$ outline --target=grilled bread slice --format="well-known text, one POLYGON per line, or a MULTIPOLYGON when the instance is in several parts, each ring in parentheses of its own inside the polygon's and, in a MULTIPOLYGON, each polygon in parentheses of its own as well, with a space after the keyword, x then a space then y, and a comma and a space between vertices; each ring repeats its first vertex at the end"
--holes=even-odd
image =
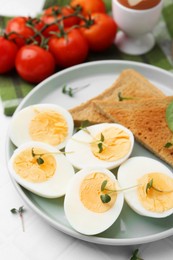
POLYGON ((137 141, 157 156, 159 157, 173 167, 173 148, 166 148, 165 144, 169 142, 173 139, 173 133, 168 127, 166 120, 166 109, 169 103, 173 101, 173 96, 167 96, 167 97, 156 99, 147 99, 137 103, 133 101, 131 103, 117 102, 98 101, 94 101, 95 109, 100 113, 109 118, 112 122, 116 122, 121 124, 125 126, 130 129, 133 133, 137 141))
MULTIPOLYGON (((93 124, 98 123, 109 122, 109 119, 98 112, 93 105, 92 101, 98 100, 103 101, 108 100, 106 102, 119 101, 119 96, 128 98, 131 97, 137 102, 142 99, 155 98, 161 98, 166 96, 142 75, 136 71, 132 69, 123 70, 119 77, 116 79, 114 83, 99 95, 81 104, 80 105, 69 110, 74 120, 75 125, 80 125, 82 121, 89 120, 93 124)), ((130 100, 126 101, 130 103, 130 100)))

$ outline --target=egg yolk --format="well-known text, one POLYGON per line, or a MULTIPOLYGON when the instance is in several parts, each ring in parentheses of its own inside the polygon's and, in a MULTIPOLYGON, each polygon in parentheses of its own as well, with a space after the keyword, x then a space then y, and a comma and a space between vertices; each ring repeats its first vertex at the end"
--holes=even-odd
POLYGON ((129 136, 125 131, 119 128, 111 127, 101 131, 103 132, 98 134, 94 137, 94 141, 91 144, 91 150, 94 155, 101 160, 110 161, 115 161, 120 159, 124 157, 129 152, 131 144, 129 136), (104 140, 101 145, 103 150, 101 152, 98 146, 99 143, 101 139, 101 133, 104 138, 104 140))
POLYGON ((111 192, 113 193, 109 194, 111 197, 111 201, 107 203, 103 203, 101 200, 100 195, 107 193, 109 191, 103 190, 105 191, 101 191, 101 186, 104 180, 108 180, 107 181, 106 189, 115 190, 116 188, 115 182, 112 181, 106 174, 98 172, 97 172, 90 174, 86 177, 85 177, 80 186, 80 199, 84 206, 92 212, 101 213, 108 211, 115 203, 117 195, 116 192, 111 192))
POLYGON ((56 168, 56 161, 54 157, 50 154, 46 154, 48 151, 38 148, 34 148, 34 153, 37 155, 35 156, 32 155, 32 150, 31 148, 27 148, 27 149, 18 154, 14 160, 13 164, 15 172, 22 178, 30 182, 38 183, 39 182, 43 182, 47 180, 53 176, 55 172, 56 168), (44 163, 40 164, 37 162, 38 157, 37 154, 44 154, 42 158, 44 161, 44 163))
POLYGON ((35 115, 33 119, 31 120, 29 128, 29 133, 33 141, 39 141, 47 143, 51 145, 55 146, 63 142, 66 137, 68 133, 68 126, 66 121, 64 117, 60 114, 54 111, 46 111, 40 112, 42 111, 35 110, 35 115))
POLYGON ((153 212, 157 212, 160 213, 168 210, 172 208, 173 208, 173 179, 170 177, 162 173, 150 173, 146 174, 138 180, 139 187, 138 188, 138 196, 140 201, 144 207, 146 209, 153 212), (152 187, 146 190, 147 185, 152 179, 153 181, 152 187))

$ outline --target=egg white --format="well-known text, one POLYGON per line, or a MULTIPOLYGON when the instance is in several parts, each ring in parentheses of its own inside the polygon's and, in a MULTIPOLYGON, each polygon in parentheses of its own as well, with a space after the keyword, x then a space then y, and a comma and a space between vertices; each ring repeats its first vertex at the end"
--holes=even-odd
POLYGON ((24 143, 29 141, 33 141, 29 133, 29 126, 31 121, 35 115, 35 109, 41 111, 46 111, 51 110, 56 112, 62 115, 65 119, 67 123, 68 127, 68 134, 64 141, 56 146, 59 150, 60 149, 64 148, 68 139, 72 136, 74 128, 74 123, 71 115, 67 110, 60 106, 52 104, 34 104, 36 105, 31 105, 20 110, 20 111, 16 112, 12 118, 9 129, 9 136, 11 140, 16 147, 18 147, 24 143))
POLYGON ((30 191, 40 196, 48 198, 55 198, 63 196, 65 194, 67 185, 69 181, 73 176, 75 174, 74 169, 71 164, 67 161, 66 157, 57 149, 47 144, 42 143, 38 142, 29 142, 22 145, 14 151, 14 152, 8 163, 8 168, 11 175, 16 181, 18 183, 25 188, 30 191), (28 148, 35 148, 38 147, 44 149, 49 152, 54 153, 58 152, 60 154, 52 154, 52 156, 54 156, 57 165, 56 170, 53 176, 46 181, 38 183, 34 183, 26 180, 21 177, 15 171, 13 165, 13 163, 17 155, 21 153, 24 150, 28 148))
POLYGON ((125 127, 119 124, 111 123, 101 123, 103 124, 98 124, 87 127, 87 128, 93 136, 94 136, 102 132, 104 129, 112 127, 112 126, 123 130, 128 134, 130 139, 131 145, 129 152, 122 158, 118 160, 113 161, 109 161, 101 160, 95 156, 94 155, 91 150, 90 145, 89 143, 93 141, 92 137, 88 134, 85 131, 81 130, 74 134, 68 141, 66 145, 65 150, 67 152, 66 156, 75 168, 80 169, 88 167, 101 167, 109 169, 112 169, 118 166, 127 159, 130 155, 132 151, 134 144, 134 137, 131 131, 129 130, 125 127), (68 153, 69 151, 70 152, 73 151, 72 153, 68 153))
POLYGON ((116 201, 112 208, 105 212, 101 213, 92 212, 84 206, 80 199, 80 187, 81 183, 86 176, 92 173, 96 172, 100 172, 105 174, 119 187, 116 179, 113 173, 106 169, 100 168, 86 168, 81 170, 76 173, 70 181, 68 185, 65 197, 64 204, 64 208, 66 217, 70 224, 74 229, 80 233, 87 235, 92 235, 100 233, 104 231, 110 227, 116 220, 120 214, 123 206, 124 201, 124 197, 122 192, 118 192, 116 201))
MULTIPOLYGON (((173 178, 173 173, 162 163, 158 161, 151 158, 139 156, 140 157, 133 157, 129 159, 120 166, 117 173, 117 178, 122 188, 126 188, 133 187, 137 185, 137 180, 144 175, 148 173, 155 172, 159 172, 164 174, 172 178, 173 178)), ((140 202, 138 198, 137 192, 137 188, 133 188, 125 191, 124 192, 125 199, 129 206, 137 213, 141 215, 156 218, 163 218, 168 216, 172 214, 173 212, 173 208, 169 210, 165 211, 161 213, 153 212, 146 209, 143 206, 140 202)))

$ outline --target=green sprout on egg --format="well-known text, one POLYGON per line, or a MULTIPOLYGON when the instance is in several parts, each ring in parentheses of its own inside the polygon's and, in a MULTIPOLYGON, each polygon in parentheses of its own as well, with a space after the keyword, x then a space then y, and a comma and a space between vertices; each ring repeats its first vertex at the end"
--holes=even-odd
POLYGON ((89 130, 87 128, 90 124, 91 123, 87 120, 84 120, 81 125, 82 126, 78 127, 76 131, 82 130, 86 132, 88 134, 93 138, 95 143, 97 143, 99 153, 101 153, 103 150, 103 146, 106 146, 105 142, 104 144, 105 138, 104 136, 101 132, 100 137, 101 138, 97 140, 95 137, 93 137, 89 130))
POLYGON ((154 182, 153 178, 147 183, 146 188, 146 192, 147 194, 149 190, 153 189, 158 192, 167 192, 165 193, 173 192, 173 190, 169 190, 165 191, 167 190, 163 191, 165 190, 161 190, 155 187, 153 183, 154 182))
MULTIPOLYGON (((33 158, 36 157, 37 157, 36 160, 39 166, 40 165, 44 164, 44 161, 43 156, 46 155, 51 154, 49 155, 56 154, 66 154, 67 152, 61 152, 62 151, 53 152, 39 153, 35 153, 34 151, 34 147, 33 149, 32 147, 31 152, 33 158)), ((68 152, 69 153, 70 153, 72 152, 68 152)))

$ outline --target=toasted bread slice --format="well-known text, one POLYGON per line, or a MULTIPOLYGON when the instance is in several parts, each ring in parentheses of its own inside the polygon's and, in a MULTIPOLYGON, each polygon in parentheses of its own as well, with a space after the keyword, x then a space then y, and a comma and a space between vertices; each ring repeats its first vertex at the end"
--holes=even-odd
POLYGON ((170 96, 159 99, 148 99, 137 103, 133 102, 129 103, 117 102, 113 102, 109 103, 105 101, 94 101, 95 106, 98 112, 109 118, 112 122, 116 122, 121 124, 125 126, 130 129, 133 133, 137 141, 157 156, 159 157, 173 167, 173 148, 166 148, 165 145, 166 143, 172 141, 173 135, 166 122, 166 118, 165 114, 168 104, 173 100, 173 96, 170 96))
POLYGON ((83 103, 78 106, 71 109, 69 111, 74 119, 75 125, 80 125, 82 121, 89 120, 93 124, 98 123, 109 122, 108 118, 97 112, 91 101, 100 100, 107 100, 108 102, 115 101, 119 101, 119 92, 124 97, 130 97, 135 98, 136 101, 143 99, 152 98, 161 98, 165 96, 160 90, 151 83, 142 75, 136 71, 132 69, 125 69, 120 75, 116 81, 109 87, 99 95, 83 103))
POLYGON ((90 101, 85 103, 70 110, 70 112, 72 115, 75 125, 76 126, 80 126, 82 122, 88 120, 91 125, 94 124, 107 122, 111 122, 107 117, 102 114, 99 113, 95 108, 94 103, 93 105, 92 101, 90 101))

